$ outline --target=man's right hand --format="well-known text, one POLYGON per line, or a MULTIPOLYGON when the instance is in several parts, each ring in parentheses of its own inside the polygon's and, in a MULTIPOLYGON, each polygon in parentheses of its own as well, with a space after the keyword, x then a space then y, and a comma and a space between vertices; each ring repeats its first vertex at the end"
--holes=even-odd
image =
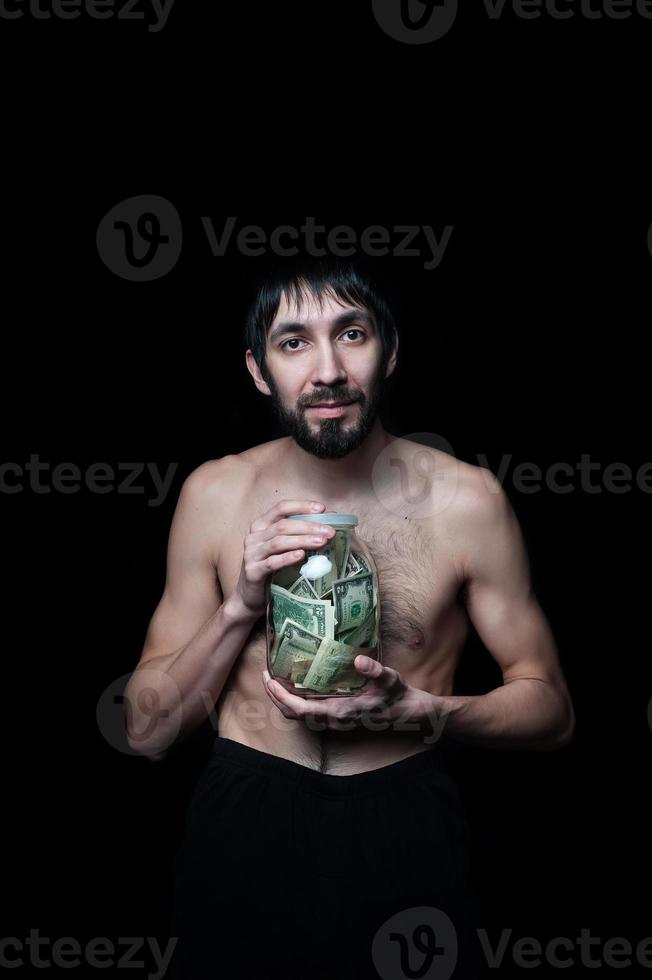
POLYGON ((244 539, 243 560, 239 579, 234 594, 244 608, 257 618, 263 615, 266 609, 266 587, 269 576, 284 567, 298 562, 308 549, 318 548, 336 533, 332 527, 315 522, 292 520, 286 519, 289 514, 318 513, 324 509, 324 504, 310 500, 284 500, 280 501, 251 524, 250 530, 244 539))

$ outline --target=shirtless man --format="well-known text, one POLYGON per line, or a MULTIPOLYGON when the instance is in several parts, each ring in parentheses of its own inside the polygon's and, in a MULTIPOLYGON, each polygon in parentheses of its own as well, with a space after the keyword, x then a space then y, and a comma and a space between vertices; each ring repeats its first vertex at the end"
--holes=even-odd
MULTIPOLYGON (((170 533, 165 590, 149 626, 139 664, 126 689, 131 747, 154 760, 212 715, 218 719, 215 753, 192 798, 193 837, 188 831, 177 869, 176 932, 186 936, 186 955, 177 977, 212 975, 206 964, 224 964, 224 932, 232 936, 238 925, 230 920, 216 947, 205 936, 219 916, 203 918, 200 909, 219 907, 227 915, 244 857, 227 873, 236 827, 249 820, 263 790, 250 781, 233 786, 236 772, 299 795, 272 803, 267 795, 267 827, 284 811, 296 835, 291 841, 279 831, 275 875, 291 849, 303 874, 309 853, 319 864, 304 828, 314 826, 330 803, 367 799, 374 785, 386 802, 397 798, 398 779, 413 771, 417 786, 433 778, 459 823, 465 824, 454 789, 441 769, 436 745, 441 734, 484 746, 553 749, 565 745, 574 733, 574 713, 549 625, 530 585, 529 566, 519 525, 498 480, 488 471, 384 431, 377 412, 385 380, 395 370, 398 336, 389 309, 370 283, 350 268, 326 267, 326 279, 304 275, 277 282, 253 307, 248 322, 247 366, 260 393, 268 396, 289 435, 246 451, 202 464, 184 481, 170 533), (378 567, 382 664, 358 656, 354 666, 369 679, 362 695, 301 699, 270 680, 266 671, 265 586, 271 572, 298 561, 297 550, 314 547, 315 524, 287 520, 290 515, 326 510, 359 515, 358 536, 366 542, 378 567), (503 685, 481 696, 451 696, 455 671, 471 620, 490 654, 502 668, 503 685), (190 897, 221 875, 224 889, 190 910, 190 897), (388 445, 400 481, 371 471, 388 445), (319 410, 318 403, 349 402, 343 409, 319 410)), ((375 907, 362 928, 358 971, 370 970, 368 946, 381 920, 395 906, 419 900, 446 907, 447 895, 426 894, 426 878, 416 892, 407 891, 386 866, 386 895, 377 908, 367 894, 357 900, 375 907)), ((333 880, 333 853, 346 851, 345 831, 335 812, 328 818, 330 858, 313 876, 321 884, 312 899, 311 916, 334 916, 323 889, 333 880)), ((418 800, 409 801, 402 781, 403 808, 388 832, 411 810, 410 836, 416 849, 450 857, 457 828, 437 825, 435 839, 419 838, 418 800)), ((246 900, 261 910, 255 928, 278 896, 263 902, 264 879, 252 879, 246 900)), ((246 837, 250 868, 265 863, 253 826, 246 837)), ((316 961, 299 958, 308 977, 317 976, 316 961)), ((379 833, 368 811, 360 826, 379 833)), ((284 903, 294 894, 292 881, 285 879, 284 903)), ((286 955, 281 972, 292 977, 286 955)))

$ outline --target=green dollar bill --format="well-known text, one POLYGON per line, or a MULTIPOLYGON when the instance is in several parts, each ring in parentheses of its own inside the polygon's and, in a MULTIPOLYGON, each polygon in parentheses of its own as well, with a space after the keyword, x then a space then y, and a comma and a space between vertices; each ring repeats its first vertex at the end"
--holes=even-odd
POLYGON ((363 686, 367 679, 355 669, 353 662, 357 653, 356 649, 330 638, 325 638, 321 643, 318 651, 302 683, 304 688, 308 688, 323 693, 341 688, 357 688, 363 686))
POLYGON ((363 568, 356 559, 353 552, 350 552, 347 557, 346 568, 345 566, 344 573, 339 577, 351 577, 363 571, 368 570, 363 568))
POLYGON ((358 626, 348 630, 344 634, 336 633, 336 638, 340 641, 356 647, 369 646, 374 646, 377 644, 373 640, 376 628, 376 607, 372 607, 364 621, 358 626))
POLYGON ((286 619, 279 635, 279 645, 274 663, 274 672, 277 676, 290 678, 295 682, 302 681, 319 649, 322 640, 320 636, 312 633, 291 620, 286 619))
MULTIPOLYGON (((371 569, 368 563, 362 554, 356 552, 352 552, 355 561, 359 567, 358 572, 365 573, 371 573, 371 569)), ((354 572, 353 574, 358 574, 354 572)))
POLYGON ((331 603, 318 599, 306 598, 296 595, 281 587, 271 583, 270 589, 272 604, 272 613, 274 629, 277 636, 281 632, 284 621, 288 619, 322 638, 327 637, 334 637, 334 608, 331 603))
POLYGON ((315 591, 310 581, 303 576, 301 576, 289 587, 288 591, 303 598, 319 599, 320 598, 315 591))
POLYGON ((359 574, 353 577, 336 580, 333 584, 333 598, 339 633, 358 626, 364 622, 374 605, 375 598, 374 591, 373 574, 369 572, 359 574))

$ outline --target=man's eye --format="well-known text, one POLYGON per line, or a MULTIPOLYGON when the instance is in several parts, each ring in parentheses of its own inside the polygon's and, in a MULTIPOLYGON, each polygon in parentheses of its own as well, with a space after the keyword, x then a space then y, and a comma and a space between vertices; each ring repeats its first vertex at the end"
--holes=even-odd
MULTIPOLYGON (((365 336, 364 332, 358 328, 352 328, 344 332, 341 336, 345 336, 352 333, 356 333, 360 334, 364 337, 365 336)), ((290 343, 297 342, 303 342, 298 338, 290 338, 282 343, 280 346, 281 350, 285 349, 285 345, 290 343)), ((300 348, 290 348, 290 350, 296 350, 300 348)))
MULTIPOLYGON (((280 345, 282 350, 284 349, 286 344, 288 344, 292 342, 296 342, 300 340, 299 338, 292 338, 288 340, 287 340, 280 345)), ((296 350, 298 348, 292 348, 292 350, 296 350)))

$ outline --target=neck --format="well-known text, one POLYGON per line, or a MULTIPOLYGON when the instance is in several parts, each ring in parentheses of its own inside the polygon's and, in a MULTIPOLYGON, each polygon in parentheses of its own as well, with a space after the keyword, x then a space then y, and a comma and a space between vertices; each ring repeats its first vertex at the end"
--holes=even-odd
POLYGON ((338 510, 349 501, 368 496, 372 493, 371 473, 378 456, 394 437, 384 431, 378 417, 366 439, 358 448, 340 459, 321 459, 302 449, 292 437, 286 437, 285 453, 280 469, 291 481, 306 487, 305 496, 323 501, 326 510, 338 510))

